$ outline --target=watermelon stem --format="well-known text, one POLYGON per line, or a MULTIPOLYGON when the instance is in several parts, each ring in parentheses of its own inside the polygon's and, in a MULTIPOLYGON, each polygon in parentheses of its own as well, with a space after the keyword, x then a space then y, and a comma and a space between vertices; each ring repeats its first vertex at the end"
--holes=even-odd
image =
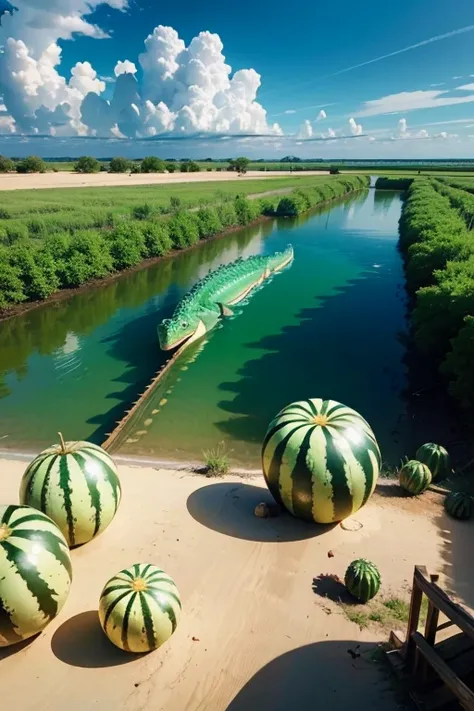
POLYGON ((61 453, 64 454, 66 454, 66 447, 65 442, 63 436, 61 432, 58 432, 59 437, 60 439, 60 443, 62 451, 61 453))

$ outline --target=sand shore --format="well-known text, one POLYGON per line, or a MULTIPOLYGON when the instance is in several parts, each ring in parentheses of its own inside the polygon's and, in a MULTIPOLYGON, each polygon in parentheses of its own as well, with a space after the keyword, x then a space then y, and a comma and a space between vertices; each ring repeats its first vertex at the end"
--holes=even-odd
MULTIPOLYGON (((91 709, 138 711, 285 711, 289 708, 319 708, 334 711, 382 708, 386 711, 402 708, 386 670, 373 662, 374 643, 386 639, 386 632, 374 626, 361 630, 338 605, 315 594, 312 580, 323 574, 343 575, 348 563, 356 557, 368 557, 381 567, 384 594, 406 592, 416 563, 442 575, 441 583, 472 607, 474 594, 471 547, 474 522, 464 523, 446 520, 439 501, 392 498, 386 486, 355 518, 363 525, 358 531, 345 530, 339 525, 329 530, 304 524, 285 515, 266 520, 254 517, 255 505, 270 498, 261 477, 212 479, 186 472, 119 466, 123 487, 123 502, 113 523, 97 540, 72 552, 74 575, 72 591, 63 612, 38 638, 24 645, 0 650, 0 676, 2 695, 18 711, 84 711, 91 709), (98 597, 105 582, 117 571, 135 562, 153 562, 175 578, 183 600, 183 616, 175 634, 165 646, 148 656, 137 657, 120 652, 105 639, 97 621, 98 597), (358 646, 361 656, 354 660, 347 651, 358 646)), ((15 503, 25 462, 1 459, 1 502, 15 503)))
MULTIPOLYGON (((83 175, 72 172, 64 172, 37 174, 0 174, 0 190, 14 190, 59 188, 121 186, 149 185, 162 184, 169 185, 183 183, 222 182, 239 180, 244 181, 257 178, 290 177, 290 173, 279 171, 249 171, 246 175, 239 178, 235 172, 206 172, 190 173, 123 174, 100 173, 83 175)), ((328 171, 307 171, 294 173, 293 176, 329 175, 328 171)))

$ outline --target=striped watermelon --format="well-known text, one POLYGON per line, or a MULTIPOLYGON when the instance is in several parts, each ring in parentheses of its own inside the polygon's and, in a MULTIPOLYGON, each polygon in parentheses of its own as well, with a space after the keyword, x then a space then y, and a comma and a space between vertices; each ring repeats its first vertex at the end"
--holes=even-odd
POLYGON ((401 468, 399 475, 399 484, 404 490, 413 495, 417 495, 422 493, 428 488, 432 481, 432 477, 430 469, 424 464, 415 460, 410 460, 401 468))
POLYGON ((367 502, 375 487, 381 464, 381 455, 374 435, 368 423, 355 411, 333 400, 309 399, 286 406, 270 424, 263 444, 262 455, 263 472, 269 489, 278 503, 286 507, 290 513, 305 520, 326 523, 340 521, 357 511, 367 502))
POLYGON ((363 603, 367 602, 377 594, 380 588, 381 582, 381 576, 376 566, 368 560, 363 559, 359 559, 352 562, 347 569, 345 576, 345 584, 351 595, 359 600, 363 603))
POLYGON ((173 579, 160 569, 150 564, 136 564, 122 571, 109 580, 101 594, 99 608, 100 622, 105 633, 113 644, 125 651, 137 653, 148 652, 158 648, 168 640, 176 629, 181 610, 180 596, 173 579))
POLYGON ((450 457, 446 449, 440 445, 432 443, 427 443, 418 449, 415 459, 427 465, 431 472, 433 480, 447 478, 452 472, 452 468, 450 462, 450 457))
POLYGON ((113 461, 101 447, 85 441, 65 442, 60 434, 61 443, 45 450, 29 465, 22 479, 20 490, 20 501, 41 511, 52 518, 59 527, 71 547, 86 543, 102 532, 110 523, 114 517, 121 499, 121 489, 116 467, 113 461))
POLYGON ((474 501, 472 496, 464 492, 452 492, 445 498, 445 508, 447 513, 454 518, 460 520, 468 520, 472 517, 474 509, 474 501))
POLYGON ((7 646, 20 642, 42 631, 61 610, 68 596, 72 575, 70 556, 66 541, 55 523, 42 513, 27 506, 7 505, 0 505, 0 647, 7 646))

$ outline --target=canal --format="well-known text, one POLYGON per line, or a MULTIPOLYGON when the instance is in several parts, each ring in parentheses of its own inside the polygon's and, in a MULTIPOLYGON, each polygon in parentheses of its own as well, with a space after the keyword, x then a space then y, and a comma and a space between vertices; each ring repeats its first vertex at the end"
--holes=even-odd
POLYGON ((386 462, 395 464, 405 452, 407 419, 404 392, 406 385, 403 338, 406 329, 402 263, 397 249, 400 194, 370 190, 297 218, 273 220, 203 244, 196 248, 60 301, 52 302, 0 324, 0 449, 33 452, 56 441, 58 429, 69 439, 92 439, 100 444, 169 356, 158 349, 156 327, 162 318, 169 317, 179 299, 198 279, 220 264, 251 255, 275 252, 292 243, 296 254, 292 265, 252 295, 232 319, 226 320, 202 342, 185 351, 115 442, 113 451, 128 457, 201 462, 204 451, 224 441, 234 464, 247 468, 259 467, 259 449, 268 422, 286 403, 309 396, 337 399, 360 411, 373 426, 386 462))

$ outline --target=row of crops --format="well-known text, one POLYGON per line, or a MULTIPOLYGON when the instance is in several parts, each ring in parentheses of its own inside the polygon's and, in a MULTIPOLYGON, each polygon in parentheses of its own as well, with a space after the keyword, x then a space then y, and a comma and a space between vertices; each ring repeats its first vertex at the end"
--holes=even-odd
POLYGON ((44 300, 60 289, 73 288, 134 266, 147 259, 162 256, 174 249, 184 249, 234 226, 245 226, 262 216, 280 215, 287 216, 297 215, 320 203, 368 185, 368 177, 346 176, 317 182, 313 187, 299 188, 286 197, 274 195, 258 200, 250 200, 244 195, 236 195, 232 199, 192 211, 182 209, 179 203, 175 204, 171 213, 167 215, 158 214, 147 204, 135 205, 128 214, 112 213, 104 219, 82 228, 66 227, 61 221, 55 230, 45 229, 41 220, 37 220, 32 233, 32 224, 28 224, 28 233, 18 236, 0 247, 0 308, 32 300, 44 300))
POLYGON ((414 298, 413 322, 414 340, 419 353, 448 377, 450 390, 462 405, 470 407, 474 406, 474 371, 472 367, 474 360, 474 236, 471 230, 474 213, 474 197, 468 193, 440 182, 419 180, 411 185, 400 222, 400 245, 406 261, 407 288, 414 298))

